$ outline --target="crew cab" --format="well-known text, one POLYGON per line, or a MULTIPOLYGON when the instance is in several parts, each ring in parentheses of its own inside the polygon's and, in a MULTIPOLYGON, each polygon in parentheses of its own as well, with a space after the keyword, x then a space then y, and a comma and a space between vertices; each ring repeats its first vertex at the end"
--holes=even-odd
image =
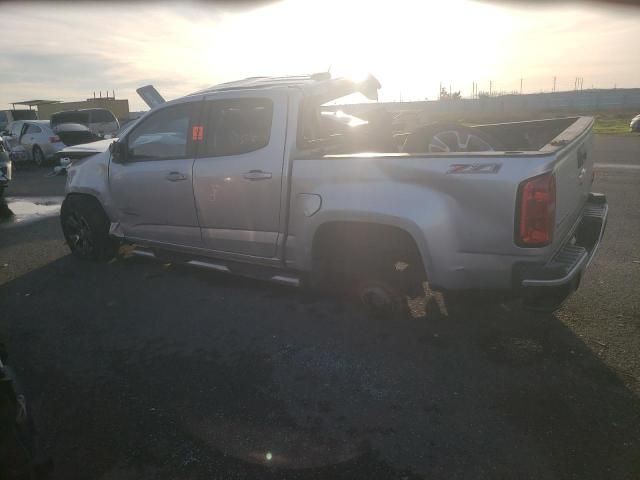
POLYGON ((591 154, 592 118, 580 117, 473 126, 429 124, 398 132, 389 113, 371 103, 359 117, 335 105, 341 97, 359 94, 375 100, 380 83, 371 76, 360 82, 321 74, 283 78, 259 77, 218 85, 157 106, 136 122, 116 141, 104 141, 104 151, 75 161, 69 169, 61 219, 64 235, 74 255, 91 260, 111 258, 118 243, 134 244, 133 253, 293 285, 332 286, 353 293, 374 310, 389 313, 400 310, 408 297, 424 294, 424 283, 448 296, 470 291, 499 292, 524 299, 528 307, 553 311, 577 287, 600 242, 607 219, 607 202, 603 195, 592 193, 593 159, 591 154))

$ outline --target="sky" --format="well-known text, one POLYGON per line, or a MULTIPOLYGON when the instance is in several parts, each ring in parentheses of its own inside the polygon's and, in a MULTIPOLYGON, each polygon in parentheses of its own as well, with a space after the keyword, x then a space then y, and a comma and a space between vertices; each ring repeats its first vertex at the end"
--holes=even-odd
POLYGON ((524 92, 551 91, 555 75, 558 90, 573 90, 576 76, 583 78, 583 88, 640 87, 640 8, 606 6, 594 3, 540 2, 499 2, 464 0, 415 1, 405 0, 358 1, 354 0, 286 0, 279 2, 242 2, 239 6, 211 1, 199 3, 124 2, 74 3, 0 2, 0 46, 0 109, 9 107, 10 102, 33 99, 78 100, 114 90, 117 98, 129 98, 131 111, 147 109, 134 90, 151 82, 169 100, 211 85, 250 76, 300 74, 331 70, 332 74, 358 76, 370 71, 382 82, 381 101, 436 99, 441 84, 468 97, 475 81, 481 90, 506 91, 519 91, 522 78, 524 92))

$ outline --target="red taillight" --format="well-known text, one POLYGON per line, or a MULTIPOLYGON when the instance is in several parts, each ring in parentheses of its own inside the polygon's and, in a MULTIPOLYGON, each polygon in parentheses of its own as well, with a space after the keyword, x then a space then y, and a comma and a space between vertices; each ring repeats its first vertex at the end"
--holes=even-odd
POLYGON ((519 205, 516 232, 516 243, 521 246, 528 247, 539 247, 547 245, 552 242, 555 220, 555 208, 556 202, 555 179, 554 174, 547 174, 524 181, 520 185, 518 199, 519 205))
POLYGON ((50 143, 55 143, 60 142, 60 138, 57 136, 50 136, 49 139, 50 143))

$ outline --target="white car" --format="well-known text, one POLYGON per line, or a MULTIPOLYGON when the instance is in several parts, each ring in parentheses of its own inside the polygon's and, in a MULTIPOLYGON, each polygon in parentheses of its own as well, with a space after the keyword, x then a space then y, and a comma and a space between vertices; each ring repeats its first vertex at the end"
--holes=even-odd
POLYGON ((16 121, 9 124, 3 135, 4 142, 16 162, 20 160, 32 160, 40 167, 54 158, 55 154, 67 146, 96 141, 99 137, 95 135, 84 125, 67 123, 58 125, 52 128, 47 121, 35 120, 37 121, 16 121))
POLYGON ((30 120, 28 121, 16 121, 12 122, 7 126, 7 130, 3 134, 3 138, 10 151, 24 149, 28 160, 32 160, 39 166, 44 165, 58 151, 66 146, 52 129, 49 125, 49 121, 39 120, 30 120))

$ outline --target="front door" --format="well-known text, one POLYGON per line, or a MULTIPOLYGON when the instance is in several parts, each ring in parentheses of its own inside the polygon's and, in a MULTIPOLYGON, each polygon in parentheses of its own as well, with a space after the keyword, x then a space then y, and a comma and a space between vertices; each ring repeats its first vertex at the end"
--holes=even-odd
POLYGON ((241 99, 235 91, 234 97, 228 99, 204 100, 203 117, 207 119, 198 157, 194 165, 194 189, 203 241, 206 248, 220 252, 269 258, 275 257, 280 220, 283 160, 286 130, 287 98, 284 92, 254 93, 243 93, 241 99))
POLYGON ((144 119, 121 140, 126 146, 125 158, 116 163, 112 161, 109 168, 109 179, 112 198, 125 237, 132 240, 143 240, 175 245, 198 247, 202 245, 194 201, 192 173, 195 155, 193 146, 192 131, 198 120, 201 101, 196 100, 169 106, 157 110, 144 119))

